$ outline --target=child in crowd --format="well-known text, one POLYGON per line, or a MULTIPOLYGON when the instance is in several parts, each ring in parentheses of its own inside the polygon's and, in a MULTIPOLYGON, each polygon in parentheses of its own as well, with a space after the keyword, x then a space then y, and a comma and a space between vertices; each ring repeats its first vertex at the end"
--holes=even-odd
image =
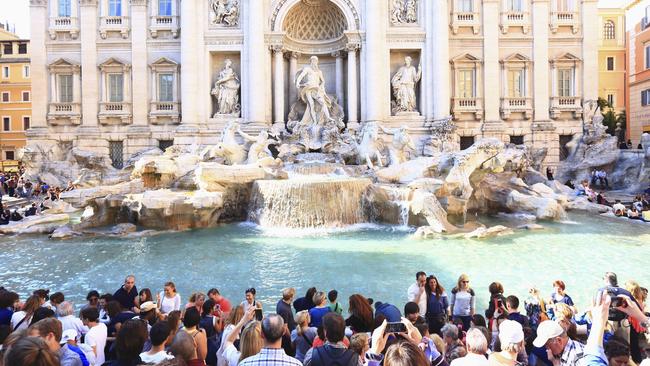
POLYGON ((328 299, 330 303, 329 307, 330 307, 331 311, 338 313, 340 315, 342 314, 343 310, 342 306, 340 304, 337 300, 338 296, 338 291, 334 289, 334 290, 329 291, 328 295, 328 299))

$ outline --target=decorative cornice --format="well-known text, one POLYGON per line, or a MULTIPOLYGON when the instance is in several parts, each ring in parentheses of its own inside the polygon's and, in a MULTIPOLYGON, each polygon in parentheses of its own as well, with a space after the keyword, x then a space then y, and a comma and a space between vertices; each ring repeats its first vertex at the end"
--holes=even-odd
POLYGON ((30 0, 30 6, 33 7, 46 7, 47 5, 47 0, 30 0))
POLYGON ((96 7, 98 3, 98 1, 96 0, 79 0, 80 7, 81 6, 91 6, 96 7))
POLYGON ((147 0, 130 0, 131 7, 132 6, 146 6, 147 4, 147 0))

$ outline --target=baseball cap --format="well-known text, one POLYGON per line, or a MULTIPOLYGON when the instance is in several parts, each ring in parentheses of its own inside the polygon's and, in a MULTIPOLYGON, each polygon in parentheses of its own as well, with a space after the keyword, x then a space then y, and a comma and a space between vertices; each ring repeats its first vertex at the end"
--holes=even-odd
POLYGON ((561 335, 564 333, 564 329, 556 322, 551 320, 546 320, 541 323, 538 327, 537 332, 537 336, 533 342, 533 346, 540 348, 544 346, 548 340, 561 335))
POLYGON ((499 327, 499 339, 502 345, 511 344, 515 344, 523 341, 524 337, 523 329, 522 325, 518 322, 511 320, 504 320, 499 327))
POLYGON ((156 308, 156 304, 154 302, 150 301, 146 301, 140 305, 140 308, 141 312, 147 312, 152 310, 156 308))
POLYGON ((61 341, 60 339, 60 344, 64 344, 68 342, 70 340, 76 340, 78 334, 76 330, 72 329, 68 329, 64 331, 63 330, 61 341))

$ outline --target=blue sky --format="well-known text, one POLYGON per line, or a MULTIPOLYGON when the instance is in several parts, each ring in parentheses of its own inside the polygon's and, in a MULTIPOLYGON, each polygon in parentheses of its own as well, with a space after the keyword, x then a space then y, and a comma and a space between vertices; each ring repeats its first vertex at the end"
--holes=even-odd
MULTIPOLYGON (((12 27, 15 26, 17 34, 22 38, 29 38, 29 0, 0 0, 0 22, 4 23, 8 22, 12 27)), ((599 6, 604 7, 618 7, 627 2, 626 0, 599 0, 599 6)), ((642 0, 645 2, 650 3, 650 0, 642 0)))

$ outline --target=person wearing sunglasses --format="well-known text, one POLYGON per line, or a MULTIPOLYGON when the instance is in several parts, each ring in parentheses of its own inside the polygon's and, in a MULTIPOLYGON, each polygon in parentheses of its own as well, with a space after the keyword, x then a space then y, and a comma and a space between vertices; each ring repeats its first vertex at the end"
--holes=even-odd
POLYGON ((451 312, 454 324, 462 321, 463 331, 467 331, 470 327, 472 317, 475 313, 475 293, 469 284, 469 276, 462 273, 457 282, 457 286, 453 288, 451 292, 450 305, 451 312))

